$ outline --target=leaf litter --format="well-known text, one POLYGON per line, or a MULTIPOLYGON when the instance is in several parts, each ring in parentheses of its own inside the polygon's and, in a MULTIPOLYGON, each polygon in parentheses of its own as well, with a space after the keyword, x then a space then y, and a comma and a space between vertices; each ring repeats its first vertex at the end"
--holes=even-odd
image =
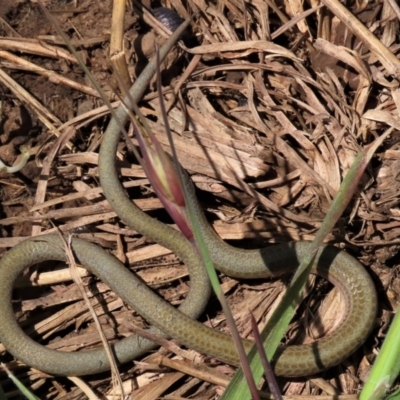
MULTIPOLYGON (((399 229, 400 100, 398 79, 400 70, 397 39, 400 11, 395 2, 350 1, 351 15, 335 0, 305 3, 296 0, 239 2, 235 0, 214 2, 176 0, 162 5, 176 10, 183 18, 194 14, 190 44, 185 42, 186 54, 177 48, 163 65, 164 99, 169 107, 169 119, 180 160, 198 188, 200 200, 218 234, 239 246, 256 248, 272 243, 312 239, 357 152, 390 127, 394 130, 373 159, 357 194, 328 241, 348 250, 373 272, 385 315, 396 309, 400 293, 398 273, 399 229)), ((190 288, 185 268, 170 252, 142 237, 118 220, 102 196, 97 170, 99 145, 109 114, 77 63, 35 3, 21 0, 17 2, 5 1, 0 10, 0 83, 1 111, 0 159, 8 165, 19 163, 19 146, 29 147, 32 156, 25 169, 14 175, 0 173, 2 212, 0 245, 4 251, 27 237, 60 229, 103 246, 132 268, 169 301, 177 305, 190 288)), ((101 343, 85 305, 78 300, 77 286, 63 279, 63 265, 46 272, 47 287, 26 288, 27 282, 41 283, 45 273, 21 277, 17 316, 28 332, 35 330, 43 342, 61 350, 75 350, 101 343)), ((217 399, 234 370, 187 349, 183 351, 171 344, 166 347, 176 355, 164 349, 140 361, 119 368, 125 393, 143 399, 217 399), (203 362, 204 373, 199 374, 198 362, 203 362)), ((67 33, 88 66, 116 107, 118 85, 110 69, 117 64, 110 53, 112 2, 111 1, 45 2, 63 30, 67 33)), ((366 345, 344 364, 314 379, 280 380, 284 395, 326 399, 340 393, 339 399, 355 398, 373 360, 374 331, 366 345)), ((313 278, 303 304, 287 335, 287 342, 310 340, 333 328, 341 302, 324 282, 313 278), (317 324, 322 318, 327 323, 322 327, 317 324)), ((123 60, 127 60, 128 79, 136 78, 157 43, 162 45, 167 32, 136 3, 123 16, 123 60)), ((243 335, 249 333, 248 312, 251 308, 261 328, 281 297, 285 286, 279 282, 240 282, 223 276, 222 280, 243 335)), ((130 334, 133 324, 143 328, 147 325, 106 288, 92 278, 84 278, 91 288, 93 302, 108 341, 130 334)), ((125 186, 140 207, 169 224, 142 171, 121 141, 116 160, 125 186)), ((38 373, 16 365, 14 372, 44 398, 83 398, 82 390, 61 378, 51 380, 38 373)), ((169 152, 154 81, 139 106, 164 149, 169 152)), ((215 300, 211 300, 203 321, 218 329, 227 329, 215 300)), ((105 395, 113 391, 109 375, 84 378, 88 385, 105 395)))

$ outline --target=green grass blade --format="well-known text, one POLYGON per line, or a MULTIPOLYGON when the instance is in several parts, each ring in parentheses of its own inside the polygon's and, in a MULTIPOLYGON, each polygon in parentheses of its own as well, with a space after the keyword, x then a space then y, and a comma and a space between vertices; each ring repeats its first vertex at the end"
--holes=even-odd
POLYGON ((400 400, 400 389, 397 389, 396 391, 392 393, 387 397, 386 398, 385 400, 400 400))
MULTIPOLYGON (((4 364, 1 364, 2 367, 7 374, 8 376, 23 395, 30 400, 40 400, 40 398, 39 398, 32 393, 28 388, 26 388, 22 382, 16 378, 4 364)), ((7 398, 1 388, 0 396, 0 400, 2 397, 3 394, 5 399, 7 398)))
MULTIPOLYGON (((394 383, 400 372, 400 313, 397 311, 378 355, 375 361, 368 379, 360 395, 360 400, 380 400, 384 398, 386 393, 394 383)), ((397 397, 388 397, 392 399, 397 397)))

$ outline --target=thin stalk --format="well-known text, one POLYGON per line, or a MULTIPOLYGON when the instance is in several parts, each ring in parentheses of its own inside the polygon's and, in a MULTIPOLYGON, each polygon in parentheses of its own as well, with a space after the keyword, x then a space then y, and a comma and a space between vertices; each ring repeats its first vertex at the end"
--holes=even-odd
POLYGON ((255 319, 253 313, 251 313, 251 319, 252 331, 255 342, 263 367, 264 371, 264 375, 267 381, 268 385, 270 391, 273 396, 274 400, 283 400, 277 381, 272 369, 270 362, 269 362, 262 343, 262 339, 258 329, 258 327, 255 319))
MULTIPOLYGON (((244 347, 234 319, 229 306, 221 288, 218 277, 208 250, 202 236, 200 228, 196 220, 194 210, 189 198, 183 179, 183 173, 181 170, 168 121, 166 110, 162 95, 161 80, 161 75, 158 69, 157 74, 158 92, 160 100, 160 106, 162 113, 168 138, 172 151, 172 155, 178 170, 181 187, 183 188, 185 200, 194 235, 196 247, 203 260, 205 266, 213 289, 221 305, 234 342, 235 344, 244 373, 248 387, 252 395, 252 400, 260 400, 257 388, 249 365, 244 347)), ((157 50, 157 57, 159 53, 157 50)))

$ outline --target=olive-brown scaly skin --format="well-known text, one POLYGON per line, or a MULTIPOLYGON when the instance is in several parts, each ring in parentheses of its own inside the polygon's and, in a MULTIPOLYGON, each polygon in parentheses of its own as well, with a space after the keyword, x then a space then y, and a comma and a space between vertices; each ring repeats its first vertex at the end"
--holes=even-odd
MULTIPOLYGON (((187 298, 178 311, 155 294, 113 257, 95 245, 76 239, 72 240, 72 248, 78 262, 105 282, 127 303, 167 336, 172 337, 189 347, 234 365, 238 365, 237 353, 231 337, 206 327, 195 320, 205 307, 210 291, 208 280, 201 260, 195 250, 180 232, 151 218, 136 207, 127 197, 119 181, 115 165, 115 156, 120 134, 118 124, 112 119, 104 136, 100 152, 99 165, 100 182, 105 195, 114 210, 123 221, 145 236, 171 249, 184 261, 190 270, 192 286, 187 298)), ((346 307, 344 320, 341 326, 330 335, 308 345, 286 347, 279 350, 273 361, 276 374, 291 377, 310 375, 337 364, 347 357, 364 342, 373 325, 377 308, 376 292, 373 283, 361 264, 346 253, 330 246, 321 247, 316 257, 312 272, 325 277, 338 287, 344 297, 346 307)), ((11 304, 12 286, 19 273, 30 265, 47 259, 66 260, 61 239, 55 235, 44 235, 22 242, 7 253, 0 261, 0 293, 2 297, 0 304, 0 340, 14 356, 31 366, 49 373, 61 375, 84 375, 103 371, 110 368, 103 349, 82 352, 66 353, 48 349, 31 340, 16 323, 11 304)), ((290 243, 257 250, 242 250, 230 247, 221 240, 209 226, 197 202, 192 184, 186 176, 185 183, 206 243, 216 266, 220 271, 236 277, 251 278, 275 276, 294 271, 310 244, 303 242, 290 243)), ((154 346, 151 342, 134 336, 113 346, 117 360, 122 364, 146 352, 154 346)), ((157 64, 152 60, 130 90, 133 101, 139 101, 155 71, 157 64)), ((175 32, 162 48, 160 59, 164 57, 186 26, 175 32)), ((118 118, 125 124, 127 117, 125 108, 121 107, 117 111, 118 118)), ((244 343, 248 352, 252 344, 245 339, 244 343)))

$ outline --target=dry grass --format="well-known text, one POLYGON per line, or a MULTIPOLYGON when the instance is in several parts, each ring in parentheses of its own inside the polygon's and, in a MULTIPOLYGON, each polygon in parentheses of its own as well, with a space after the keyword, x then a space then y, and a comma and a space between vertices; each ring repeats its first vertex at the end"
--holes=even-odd
MULTIPOLYGON (((246 241, 238 244, 259 247, 267 243, 312 239, 357 152, 390 127, 394 130, 373 161, 356 198, 328 240, 350 250, 374 273, 384 311, 394 307, 400 294, 398 275, 399 216, 400 108, 398 41, 400 10, 396 2, 348 2, 351 13, 336 0, 303 2, 296 0, 242 2, 226 0, 214 4, 200 0, 170 1, 183 17, 198 12, 191 26, 199 44, 190 50, 190 65, 177 49, 166 62, 164 96, 170 107, 169 118, 180 160, 201 192, 202 204, 215 216, 214 227, 224 239, 246 241), (184 77, 180 66, 187 65, 184 77)), ((186 270, 167 249, 149 243, 119 221, 103 197, 97 174, 98 151, 108 112, 37 6, 26 0, 6 1, 0 10, 0 71, 1 117, 0 158, 9 164, 16 162, 18 145, 27 144, 35 157, 19 175, 1 177, 2 214, 0 248, 8 248, 29 236, 56 231, 50 221, 62 231, 71 233, 109 249, 176 305, 188 290, 186 270)), ((109 54, 112 0, 97 2, 89 0, 78 5, 47 2, 64 31, 68 31, 84 59, 112 100, 117 86, 108 66, 120 67, 121 61, 130 58, 127 79, 139 72, 140 66, 166 32, 146 14, 142 17, 155 28, 145 34, 143 20, 130 9, 115 26, 125 26, 123 47, 111 41, 115 53, 109 54)), ((172 360, 158 354, 120 369, 125 393, 141 399, 216 399, 234 370, 168 343, 168 349, 178 355, 172 360), (202 369, 195 363, 206 361, 202 369)), ((55 349, 72 350, 100 343, 96 332, 75 285, 63 282, 63 270, 35 277, 35 281, 54 285, 53 290, 34 300, 25 298, 19 305, 19 315, 28 331, 35 331, 55 349), (59 339, 60 329, 69 331, 69 335, 59 339), (83 326, 81 336, 74 333, 83 326)), ((332 399, 335 393, 344 394, 334 399, 355 399, 368 370, 373 339, 346 363, 314 379, 280 380, 286 399, 332 399)), ((224 282, 242 334, 249 334, 249 309, 262 325, 282 295, 283 283, 248 282, 243 284, 225 277, 224 282)), ((144 324, 101 283, 96 283, 97 295, 93 302, 106 336, 111 340, 131 333, 131 323, 144 324)), ((130 163, 125 146, 121 143, 118 162, 123 182, 139 206, 164 219, 159 201, 152 196, 142 169, 130 163)), ((15 373, 43 397, 82 398, 82 392, 61 378, 53 379, 15 365, 15 373)), ((140 106, 161 143, 169 151, 154 83, 140 106)), ((303 336, 312 315, 304 311, 288 333, 290 339, 303 336)), ((105 375, 84 379, 93 388, 103 394, 111 393, 109 378, 105 375)), ((338 302, 331 292, 323 303, 327 321, 336 321, 338 302)), ((327 288, 319 284, 308 299, 308 309, 315 310, 327 288)), ((207 311, 212 325, 224 329, 224 318, 215 310, 215 301, 207 311)))

